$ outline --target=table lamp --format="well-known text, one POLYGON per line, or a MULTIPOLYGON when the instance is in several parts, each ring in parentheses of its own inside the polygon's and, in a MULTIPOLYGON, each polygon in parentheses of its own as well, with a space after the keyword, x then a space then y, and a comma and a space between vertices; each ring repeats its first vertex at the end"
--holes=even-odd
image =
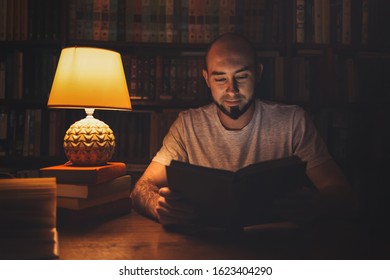
POLYGON ((58 108, 85 109, 87 116, 83 119, 72 124, 65 134, 63 147, 68 160, 74 165, 86 166, 103 165, 109 161, 114 153, 115 147, 115 137, 113 132, 107 124, 93 117, 93 113, 95 109, 115 110, 131 110, 131 104, 121 57, 119 53, 109 50, 97 48, 83 47, 71 47, 62 49, 48 101, 48 108, 58 108))

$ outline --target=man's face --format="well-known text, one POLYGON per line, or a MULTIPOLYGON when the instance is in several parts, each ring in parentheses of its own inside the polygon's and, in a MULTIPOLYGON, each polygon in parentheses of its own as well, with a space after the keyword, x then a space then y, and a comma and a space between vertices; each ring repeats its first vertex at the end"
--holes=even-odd
POLYGON ((202 72, 210 89, 214 101, 222 112, 233 119, 238 119, 241 115, 245 113, 252 103, 254 98, 254 88, 256 80, 255 68, 253 58, 251 54, 242 50, 223 48, 223 46, 215 45, 210 51, 207 60, 207 71, 202 72))

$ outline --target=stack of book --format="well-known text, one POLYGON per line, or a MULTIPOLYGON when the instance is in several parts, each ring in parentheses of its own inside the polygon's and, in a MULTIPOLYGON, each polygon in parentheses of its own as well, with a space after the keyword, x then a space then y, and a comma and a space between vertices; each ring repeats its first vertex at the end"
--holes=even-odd
POLYGON ((126 175, 126 165, 121 162, 109 162, 105 165, 99 166, 74 166, 70 164, 66 164, 47 167, 40 169, 41 177, 55 177, 57 181, 57 210, 60 221, 64 223, 80 223, 98 221, 120 215, 129 213, 131 208, 130 192, 131 188, 131 179, 130 175, 126 175))
POLYGON ((19 178, 15 179, 0 179, 0 249, 0 259, 46 259, 58 257, 58 238, 56 224, 56 182, 54 178, 19 178))

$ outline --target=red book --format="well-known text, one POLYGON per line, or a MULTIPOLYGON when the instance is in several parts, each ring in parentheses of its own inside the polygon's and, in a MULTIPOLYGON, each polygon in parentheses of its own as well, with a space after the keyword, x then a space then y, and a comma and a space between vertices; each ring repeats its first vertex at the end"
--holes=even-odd
POLYGON ((117 177, 122 176, 126 174, 126 167, 125 163, 119 162, 109 162, 105 165, 97 166, 75 166, 71 164, 66 164, 47 167, 40 169, 41 177, 56 177, 58 183, 67 183, 90 184, 98 184, 106 182, 111 180, 117 177))

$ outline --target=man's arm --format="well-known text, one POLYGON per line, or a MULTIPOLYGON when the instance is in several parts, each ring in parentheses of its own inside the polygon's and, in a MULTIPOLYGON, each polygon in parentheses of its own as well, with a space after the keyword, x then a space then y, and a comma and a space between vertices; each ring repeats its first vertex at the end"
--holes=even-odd
POLYGON ((133 203, 133 207, 140 213, 153 218, 158 219, 156 209, 160 195, 159 194, 159 189, 163 186, 167 186, 167 179, 165 166, 163 165, 152 161, 136 184, 131 194, 131 198, 133 203))
POLYGON ((319 218, 324 217, 350 217, 356 214, 358 206, 356 197, 352 194, 352 187, 335 161, 331 159, 317 166, 307 170, 307 174, 309 178, 319 191, 313 198, 312 202, 319 218))
POLYGON ((331 159, 323 163, 306 171, 307 175, 318 191, 313 193, 307 187, 298 192, 294 192, 286 195, 281 198, 274 201, 274 214, 292 221, 303 223, 322 218, 351 218, 357 213, 357 201, 352 193, 350 184, 343 174, 339 166, 331 159))
POLYGON ((184 224, 189 222, 194 216, 193 210, 190 206, 183 202, 178 194, 171 191, 167 186, 167 178, 165 166, 156 162, 151 162, 150 164, 136 184, 134 189, 131 194, 133 205, 137 212, 155 219, 164 225, 173 224, 184 224))

